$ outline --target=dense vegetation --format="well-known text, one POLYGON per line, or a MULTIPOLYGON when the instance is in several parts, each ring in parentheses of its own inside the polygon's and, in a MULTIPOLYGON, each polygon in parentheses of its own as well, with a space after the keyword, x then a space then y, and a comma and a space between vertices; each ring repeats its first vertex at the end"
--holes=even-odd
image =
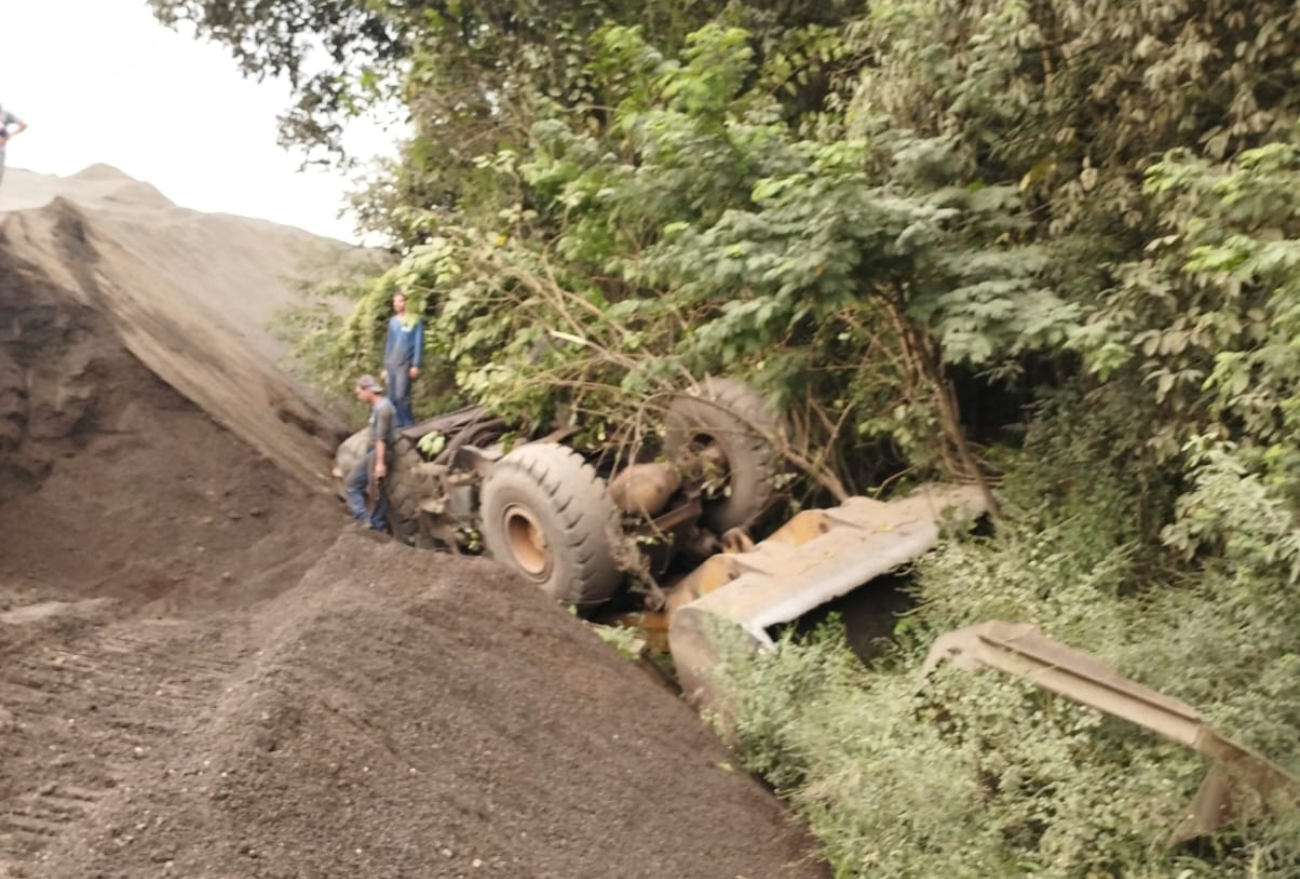
POLYGON ((979 479, 996 492, 1003 514, 993 536, 950 544, 918 568, 918 608, 879 667, 867 674, 829 638, 795 646, 734 673, 745 683, 744 752, 806 815, 840 876, 1293 876, 1300 872, 1300 832, 1292 819, 1245 823, 1215 845, 1175 849, 1163 845, 1205 769, 1199 756, 1002 679, 954 677, 918 696, 917 662, 937 632, 991 618, 1034 622, 1051 636, 1102 655, 1134 678, 1193 703, 1222 729, 1300 773, 1300 536, 1295 513, 1300 494, 1300 180, 1298 7, 1279 0, 820 0, 596 2, 592 0, 150 0, 164 20, 192 19, 202 34, 228 43, 250 74, 290 74, 299 100, 286 117, 285 140, 329 155, 349 117, 392 99, 408 107, 414 136, 357 200, 366 227, 391 237, 398 267, 351 290, 357 308, 345 320, 305 311, 301 347, 318 374, 338 382, 373 362, 388 295, 403 287, 430 322, 425 405, 469 398, 520 418, 545 418, 561 405, 614 424, 686 374, 740 375, 773 396, 798 426, 787 452, 813 500, 878 489, 884 476, 979 479))

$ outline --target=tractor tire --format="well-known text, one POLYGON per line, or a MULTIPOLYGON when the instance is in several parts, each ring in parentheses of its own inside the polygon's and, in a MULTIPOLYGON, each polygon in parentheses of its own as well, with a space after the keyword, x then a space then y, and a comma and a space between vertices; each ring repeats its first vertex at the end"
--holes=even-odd
POLYGON ((389 472, 387 489, 388 497, 388 516, 390 531, 397 541, 408 544, 413 543, 419 529, 421 481, 416 475, 416 468, 423 460, 414 440, 399 435, 394 445, 392 465, 389 472))
POLYGON ((610 598, 622 582, 612 543, 622 531, 619 514, 596 470, 571 448, 553 443, 533 443, 514 449, 495 465, 483 483, 481 509, 483 542, 492 558, 514 569, 553 598, 585 615, 610 598))
POLYGON ((344 484, 348 476, 365 455, 369 439, 369 428, 367 427, 351 435, 339 445, 335 455, 335 470, 338 475, 335 478, 335 489, 339 499, 344 499, 344 484))
POLYGON ((670 462, 693 445, 714 443, 726 454, 729 471, 730 493, 726 496, 706 501, 701 519, 703 525, 720 535, 733 528, 748 528, 759 520, 772 504, 776 494, 773 482, 779 471, 780 457, 770 438, 781 435, 781 420, 769 407, 763 395, 743 383, 727 378, 706 377, 700 384, 700 391, 697 395, 677 394, 667 406, 664 421, 664 450, 670 462))

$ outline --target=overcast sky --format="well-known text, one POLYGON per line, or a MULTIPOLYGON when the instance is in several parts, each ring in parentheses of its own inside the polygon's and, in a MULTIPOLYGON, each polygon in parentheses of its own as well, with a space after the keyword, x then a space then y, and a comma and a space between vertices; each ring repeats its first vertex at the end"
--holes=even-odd
MULTIPOLYGON (((337 219, 351 181, 335 172, 297 172, 302 155, 277 147, 276 116, 290 104, 287 84, 244 80, 226 49, 169 30, 158 23, 143 0, 1 0, 0 103, 31 126, 8 146, 8 166, 64 176, 96 163, 105 163, 152 184, 180 206, 269 219, 350 241, 356 240, 350 218, 337 219)), ((349 148, 362 156, 388 152, 392 137, 373 125, 358 124, 349 134, 349 148)))

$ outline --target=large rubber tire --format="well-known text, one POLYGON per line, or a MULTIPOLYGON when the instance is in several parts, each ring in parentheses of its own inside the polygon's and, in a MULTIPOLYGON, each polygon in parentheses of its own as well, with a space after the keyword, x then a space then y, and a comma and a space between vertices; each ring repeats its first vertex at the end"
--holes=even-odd
POLYGON ((342 442, 336 451, 335 460, 336 469, 341 476, 335 477, 335 489, 340 499, 345 498, 344 491, 344 483, 348 476, 365 455, 369 439, 369 428, 367 427, 355 433, 342 442))
POLYGON ((535 443, 516 448, 495 464, 483 484, 481 508, 482 534, 486 549, 494 559, 512 568, 552 597, 586 615, 610 598, 620 586, 623 577, 616 563, 612 543, 621 533, 619 514, 596 470, 571 448, 553 443, 535 443))
POLYGON ((412 543, 418 531, 419 505, 421 494, 421 481, 415 477, 415 467, 423 461, 415 441, 399 435, 394 445, 394 453, 388 479, 388 515, 390 530, 396 540, 403 543, 412 543))
POLYGON ((715 442, 726 455, 729 471, 729 495, 705 502, 701 523, 719 535, 731 529, 752 526, 768 510, 776 494, 773 481, 779 471, 780 458, 770 438, 781 436, 781 420, 769 407, 763 395, 743 383, 727 378, 705 377, 697 394, 680 393, 672 398, 665 413, 664 451, 670 461, 694 444, 715 442))
MULTIPOLYGON (((420 487, 414 476, 414 466, 422 460, 414 442, 400 435, 395 443, 393 463, 388 476, 389 520, 390 531, 398 541, 409 543, 414 539, 418 526, 420 487)), ((369 440, 370 431, 368 427, 352 435, 339 446, 335 457, 337 469, 343 475, 336 480, 336 490, 340 498, 344 497, 343 484, 347 477, 364 457, 369 440)))

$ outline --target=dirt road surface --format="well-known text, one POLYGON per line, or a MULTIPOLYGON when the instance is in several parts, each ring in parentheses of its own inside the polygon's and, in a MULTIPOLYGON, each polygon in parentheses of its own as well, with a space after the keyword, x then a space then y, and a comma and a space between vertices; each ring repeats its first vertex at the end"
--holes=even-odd
POLYGON ((408 550, 350 527, 323 480, 334 427, 305 405, 286 418, 270 397, 292 387, 267 359, 242 342, 237 323, 204 328, 119 231, 101 229, 91 200, 48 203, 0 221, 0 879, 435 877, 818 877, 826 874, 775 798, 734 766, 733 758, 678 698, 599 641, 586 626, 490 562, 408 550))

